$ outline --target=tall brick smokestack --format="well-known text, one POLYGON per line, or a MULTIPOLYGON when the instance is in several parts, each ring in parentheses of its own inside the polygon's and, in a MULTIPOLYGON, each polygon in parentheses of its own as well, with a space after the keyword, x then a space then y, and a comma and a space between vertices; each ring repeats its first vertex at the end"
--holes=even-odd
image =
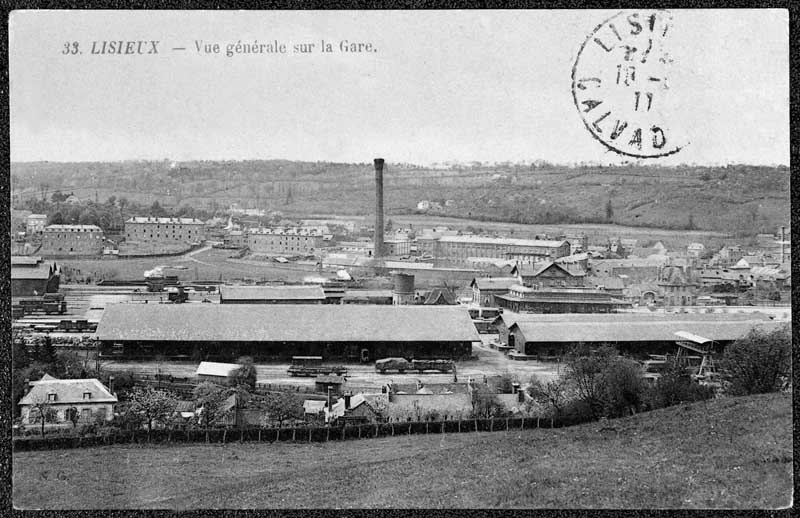
POLYGON ((375 158, 374 161, 376 189, 376 210, 374 234, 374 258, 381 258, 384 254, 384 230, 383 197, 383 174, 384 158, 375 158))

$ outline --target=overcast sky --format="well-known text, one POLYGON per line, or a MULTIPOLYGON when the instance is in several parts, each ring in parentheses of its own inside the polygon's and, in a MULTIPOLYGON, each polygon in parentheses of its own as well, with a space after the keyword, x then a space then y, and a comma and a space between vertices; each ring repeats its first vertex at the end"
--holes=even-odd
MULTIPOLYGON (((620 162, 627 160, 607 150, 588 133, 573 103, 570 72, 579 49, 591 30, 616 11, 258 12, 55 12, 15 11, 10 20, 11 161, 98 161, 136 159, 247 159, 268 158, 360 162, 382 155, 391 162, 493 161, 620 162), (92 55, 93 40, 158 40, 158 55, 92 55), (225 44, 257 40, 260 44, 276 40, 288 44, 290 53, 224 56, 225 44), (378 52, 356 54, 318 53, 322 39, 338 47, 339 41, 371 42, 378 52), (221 44, 221 55, 198 54, 194 41, 221 44), (317 53, 291 54, 293 43, 315 42, 317 53), (65 42, 78 41, 82 55, 62 55, 65 42)), ((675 155, 645 163, 728 163, 789 164, 789 75, 788 12, 783 10, 723 10, 719 11, 672 11, 674 27, 668 42, 680 73, 673 79, 672 106, 667 108, 689 145, 675 155)))

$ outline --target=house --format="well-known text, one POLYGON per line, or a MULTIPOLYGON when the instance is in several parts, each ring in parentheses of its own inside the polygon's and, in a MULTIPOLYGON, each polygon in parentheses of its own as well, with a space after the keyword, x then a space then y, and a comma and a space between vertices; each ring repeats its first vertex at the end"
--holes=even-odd
POLYGON ((26 226, 25 230, 28 236, 41 235, 47 225, 47 215, 43 214, 30 214, 26 220, 26 226))
POLYGON ((200 381, 210 381, 218 383, 226 383, 229 376, 232 372, 241 367, 239 364, 212 362, 203 361, 199 365, 195 374, 200 381))
POLYGON ((687 252, 688 254, 699 258, 705 251, 705 246, 700 243, 691 243, 687 248, 687 252))
POLYGON ((519 264, 512 269, 511 276, 517 277, 519 285, 530 287, 578 287, 584 285, 584 278, 586 274, 581 267, 568 264, 560 264, 556 262, 543 261, 532 264, 519 264))
POLYGON ((324 408, 325 422, 338 424, 344 422, 348 424, 359 424, 371 422, 377 422, 383 419, 381 412, 376 409, 375 403, 368 401, 368 396, 362 394, 352 395, 348 393, 336 401, 329 409, 326 404, 324 408))
POLYGON ((662 292, 664 304, 670 306, 681 305, 679 306, 695 305, 697 294, 697 288, 695 283, 689 281, 680 267, 665 267, 662 273, 662 279, 657 283, 662 292))
POLYGON ((46 409, 50 411, 50 415, 46 417, 46 421, 56 424, 70 422, 74 419, 82 423, 89 423, 101 419, 107 421, 113 419, 113 409, 118 400, 98 379, 73 379, 63 380, 55 378, 46 374, 42 379, 29 383, 30 390, 23 397, 20 401, 22 424, 29 425, 41 423, 42 411, 46 409))
POLYGON ((60 269, 56 263, 50 264, 44 263, 40 257, 24 256, 11 256, 11 297, 40 296, 46 293, 58 293, 60 280, 60 269))
POLYGON ((494 299, 495 295, 502 295, 508 293, 511 287, 518 284, 518 277, 475 277, 470 285, 473 292, 472 302, 481 306, 493 307, 497 304, 494 299))

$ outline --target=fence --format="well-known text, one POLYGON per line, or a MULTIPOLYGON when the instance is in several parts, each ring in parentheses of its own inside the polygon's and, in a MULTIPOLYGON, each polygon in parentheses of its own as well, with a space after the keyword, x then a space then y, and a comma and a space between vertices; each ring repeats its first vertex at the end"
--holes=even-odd
POLYGON ((476 432, 494 432, 541 428, 556 428, 574 425, 586 421, 571 417, 563 417, 558 419, 531 417, 516 417, 512 418, 469 419, 437 421, 420 421, 379 423, 345 426, 268 428, 249 427, 218 429, 187 428, 182 430, 168 429, 154 430, 148 434, 146 430, 141 430, 83 437, 55 437, 13 438, 13 451, 29 451, 87 447, 133 443, 161 443, 194 442, 220 443, 249 442, 321 442, 401 436, 416 434, 446 434, 476 432))

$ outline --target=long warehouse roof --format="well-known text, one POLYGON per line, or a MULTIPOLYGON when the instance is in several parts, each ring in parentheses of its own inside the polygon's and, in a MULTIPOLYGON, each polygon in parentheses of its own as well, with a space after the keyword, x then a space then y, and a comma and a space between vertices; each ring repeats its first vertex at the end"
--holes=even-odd
POLYGON ((428 341, 433 342, 480 341, 479 337, 466 309, 462 307, 445 307, 333 305, 285 305, 241 304, 231 305, 209 304, 138 304, 125 303, 106 306, 95 336, 104 341, 191 341, 336 342, 415 342, 428 341))
POLYGON ((222 300, 325 300, 325 295, 323 290, 319 285, 296 286, 237 286, 221 285, 219 289, 222 300))
POLYGON ((727 341, 739 339, 747 334, 752 328, 759 326, 766 331, 771 331, 781 323, 755 320, 753 321, 730 321, 724 322, 696 321, 636 322, 632 321, 624 322, 541 322, 519 321, 512 325, 521 329, 527 343, 580 342, 589 343, 640 342, 677 341, 675 333, 680 331, 692 333, 716 341, 727 341))
POLYGON ((555 313, 551 314, 529 313, 514 313, 506 310, 494 320, 498 322, 501 318, 509 328, 514 322, 588 322, 597 323, 620 322, 689 322, 706 321, 715 322, 738 321, 772 321, 769 316, 761 312, 725 313, 668 313, 654 312, 650 313, 634 312, 604 313, 555 313))

